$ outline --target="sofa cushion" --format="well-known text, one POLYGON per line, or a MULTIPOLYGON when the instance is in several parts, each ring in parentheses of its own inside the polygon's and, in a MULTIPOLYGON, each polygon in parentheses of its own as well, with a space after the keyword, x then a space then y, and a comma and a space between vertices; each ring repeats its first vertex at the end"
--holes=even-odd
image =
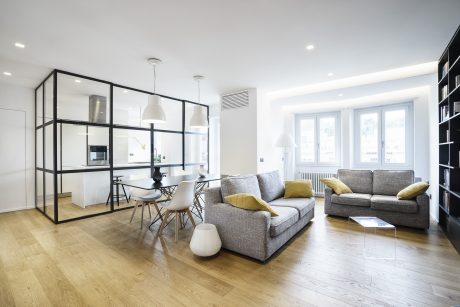
POLYGON ((224 198, 230 195, 244 193, 251 194, 261 199, 261 194, 257 178, 255 175, 249 175, 247 176, 231 177, 222 179, 221 184, 221 188, 223 200, 224 198))
POLYGON ((414 183, 414 172, 411 170, 405 170, 401 171, 397 170, 375 170, 373 174, 373 194, 378 195, 384 195, 397 196, 398 192, 410 185, 414 183))
POLYGON ((371 208, 377 210, 397 212, 404 213, 416 213, 418 209, 417 204, 415 200, 398 200, 396 196, 382 195, 373 195, 371 199, 371 208))
POLYGON ((297 179, 299 180, 289 180, 285 181, 285 189, 284 198, 309 198, 314 196, 314 193, 312 187, 312 182, 313 181, 309 180, 297 179))
POLYGON ((371 203, 371 199, 372 195, 368 194, 356 193, 348 193, 346 194, 340 194, 342 195, 333 194, 331 197, 331 202, 337 204, 347 205, 351 206, 370 207, 371 203))
POLYGON ((373 178, 372 171, 368 170, 360 170, 338 169, 338 179, 344 183, 355 193, 368 194, 372 194, 372 190, 373 178))
POLYGON ((256 197, 251 194, 242 193, 238 194, 235 194, 225 197, 225 202, 235 207, 247 210, 258 211, 265 211, 270 212, 271 216, 278 216, 277 212, 266 202, 260 198, 256 197))
POLYGON ((273 238, 281 234, 296 223, 299 219, 299 215, 297 209, 289 207, 277 207, 276 210, 279 216, 275 217, 272 217, 270 223, 270 234, 273 238))
POLYGON ((266 173, 258 174, 257 177, 258 182, 262 199, 268 202, 278 198, 283 197, 284 193, 284 185, 280 175, 279 171, 274 171, 266 173))
POLYGON ((287 198, 289 199, 281 198, 277 199, 270 202, 269 203, 270 207, 271 205, 278 213, 278 207, 289 207, 294 208, 298 211, 300 219, 304 216, 314 208, 315 204, 315 198, 311 197, 312 198, 287 198))
POLYGON ((402 190, 396 195, 398 199, 404 200, 408 200, 416 198, 417 196, 422 194, 426 192, 426 191, 429 187, 429 184, 426 182, 417 182, 415 183, 410 185, 402 190))
POLYGON ((321 178, 320 181, 326 185, 326 186, 334 191, 334 193, 339 194, 337 195, 348 193, 352 193, 353 191, 344 183, 340 180, 336 178, 321 178))

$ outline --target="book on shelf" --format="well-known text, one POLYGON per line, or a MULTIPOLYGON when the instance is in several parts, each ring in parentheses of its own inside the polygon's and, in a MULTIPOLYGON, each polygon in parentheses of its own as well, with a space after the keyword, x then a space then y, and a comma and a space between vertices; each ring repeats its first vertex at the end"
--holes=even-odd
POLYGON ((446 106, 442 106, 440 110, 441 118, 441 122, 442 122, 448 119, 449 117, 449 108, 446 104, 446 106))
POLYGON ((446 142, 450 142, 450 132, 448 129, 446 132, 446 142))
POLYGON ((456 87, 460 86, 460 75, 456 75, 455 78, 455 87, 456 87))
POLYGON ((449 69, 449 63, 448 61, 443 65, 442 70, 442 74, 441 78, 442 78, 447 75, 447 73, 449 69))
POLYGON ((444 195, 443 202, 444 207, 449 214, 450 211, 450 193, 448 191, 444 191, 444 195))
POLYGON ((448 190, 450 186, 450 173, 448 169, 444 169, 444 185, 448 190))
POLYGON ((454 114, 456 114, 460 113, 460 101, 456 101, 452 104, 454 105, 453 110, 454 108, 454 114))
POLYGON ((445 99, 446 97, 447 99, 448 93, 448 87, 449 86, 445 85, 441 88, 441 101, 445 99))

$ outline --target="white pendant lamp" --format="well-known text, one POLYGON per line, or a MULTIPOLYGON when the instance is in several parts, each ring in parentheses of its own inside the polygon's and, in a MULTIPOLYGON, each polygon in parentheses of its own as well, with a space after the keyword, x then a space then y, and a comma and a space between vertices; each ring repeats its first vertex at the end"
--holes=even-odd
MULTIPOLYGON (((148 97, 148 102, 147 106, 144 110, 142 116, 142 121, 144 122, 153 124, 164 123, 166 119, 165 113, 162 106, 161 97, 155 94, 148 97)), ((161 63, 161 60, 155 58, 151 58, 147 61, 154 67, 154 93, 156 93, 156 66, 161 63)))
MULTIPOLYGON (((199 105, 195 105, 194 107, 194 111, 190 120, 190 126, 193 128, 207 128, 208 126, 208 121, 207 114, 205 114, 205 108, 199 105)), ((197 81, 198 91, 198 103, 200 103, 200 80, 204 79, 204 77, 199 75, 196 75, 192 77, 195 79, 193 80, 197 81)))

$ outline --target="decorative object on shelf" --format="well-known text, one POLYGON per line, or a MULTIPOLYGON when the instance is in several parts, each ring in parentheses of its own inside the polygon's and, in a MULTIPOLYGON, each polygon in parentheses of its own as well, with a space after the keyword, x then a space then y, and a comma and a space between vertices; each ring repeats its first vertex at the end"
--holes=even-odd
POLYGON ((453 105, 454 115, 460 113, 460 101, 457 101, 453 102, 453 105))
POLYGON ((204 166, 205 165, 201 164, 199 170, 198 168, 198 173, 200 177, 206 177, 207 173, 207 171, 204 166))
POLYGON ((160 170, 162 168, 157 166, 155 167, 154 168, 153 179, 155 183, 160 183, 162 181, 163 175, 160 170))
POLYGON ((446 142, 450 142, 450 132, 448 129, 446 132, 446 142))
POLYGON ((446 97, 447 99, 448 93, 448 86, 446 85, 442 87, 441 90, 441 101, 445 99, 446 97))
POLYGON ((222 244, 221 240, 218 233, 215 225, 207 223, 203 223, 196 226, 193 233, 190 243, 190 248, 193 253, 198 256, 203 257, 207 257, 212 256, 216 254, 220 251, 222 244))
POLYGON ((444 191, 444 197, 443 201, 445 210, 449 213, 450 211, 450 193, 448 191, 444 191))
POLYGON ((148 102, 147 106, 144 110, 142 116, 142 121, 153 124, 160 123, 165 123, 166 119, 165 113, 163 109, 160 96, 156 95, 156 66, 161 63, 161 60, 154 58, 149 58, 148 61, 153 67, 154 71, 154 95, 150 95, 148 98, 148 102))
POLYGON ((293 138, 290 134, 284 133, 282 133, 275 144, 276 148, 277 147, 283 148, 283 158, 284 176, 284 180, 287 180, 288 175, 288 171, 287 170, 288 166, 289 150, 295 147, 296 147, 296 145, 293 138))
POLYGON ((448 61, 443 65, 442 69, 442 73, 441 78, 442 78, 447 75, 448 69, 449 71, 449 63, 448 61))
POLYGON ((456 87, 460 86, 460 75, 456 75, 455 78, 455 87, 456 87))
POLYGON ((444 172, 444 185, 448 190, 450 186, 450 173, 448 169, 445 169, 444 172))
MULTIPOLYGON (((190 120, 190 126, 193 128, 206 128, 208 127, 208 123, 207 114, 204 113, 204 109, 199 105, 194 106, 194 111, 190 120)), ((201 101, 200 82, 204 77, 200 75, 196 75, 192 78, 197 82, 198 94, 198 103, 202 102, 201 101)))
POLYGON ((445 121, 445 120, 449 119, 449 106, 445 105, 447 106, 442 106, 440 110, 441 122, 445 121))

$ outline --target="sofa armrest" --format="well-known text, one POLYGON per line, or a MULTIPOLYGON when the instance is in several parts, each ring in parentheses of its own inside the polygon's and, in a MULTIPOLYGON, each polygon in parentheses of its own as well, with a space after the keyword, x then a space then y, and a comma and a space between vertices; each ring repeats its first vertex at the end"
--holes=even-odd
POLYGON ((253 211, 237 208, 224 203, 215 203, 206 207, 205 216, 206 223, 210 223, 216 226, 224 248, 264 261, 267 257, 267 244, 271 219, 270 213, 265 211, 253 211))
POLYGON ((223 202, 222 196, 221 189, 220 187, 211 187, 213 188, 209 188, 205 189, 205 206, 208 207, 214 204, 221 203, 223 202))
POLYGON ((428 194, 424 192, 424 194, 419 195, 416 197, 416 201, 419 208, 419 216, 423 224, 422 228, 428 229, 430 224, 430 199, 428 194))

